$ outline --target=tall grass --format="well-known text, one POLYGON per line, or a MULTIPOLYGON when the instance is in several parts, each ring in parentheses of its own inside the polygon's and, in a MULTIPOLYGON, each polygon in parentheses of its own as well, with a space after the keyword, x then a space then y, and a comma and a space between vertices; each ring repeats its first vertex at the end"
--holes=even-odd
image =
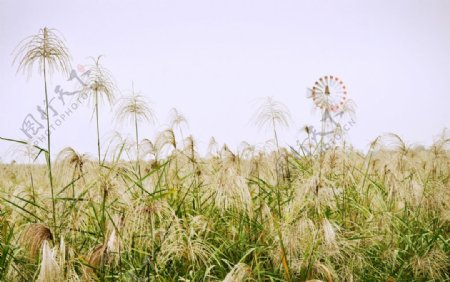
POLYGON ((104 100, 111 106, 115 99, 115 93, 116 89, 114 81, 110 72, 100 63, 101 55, 96 58, 91 58, 93 65, 89 66, 87 79, 84 84, 80 91, 80 95, 88 95, 93 104, 96 121, 97 143, 97 150, 98 164, 101 165, 101 154, 100 137, 99 114, 99 107, 100 103, 104 100))
POLYGON ((117 118, 122 122, 126 121, 130 121, 134 127, 135 134, 136 152, 136 169, 139 177, 139 181, 141 181, 140 155, 139 154, 140 150, 139 145, 139 133, 138 122, 145 122, 154 123, 155 119, 154 115, 148 103, 144 97, 134 90, 134 82, 130 96, 123 98, 121 103, 116 114, 117 118))
MULTIPOLYGON (((449 193, 449 151, 441 149, 438 158, 432 148, 409 148, 406 152, 391 142, 391 136, 381 136, 367 155, 343 148, 325 151, 321 176, 319 158, 308 158, 295 151, 289 153, 292 181, 290 185, 278 182, 275 163, 277 151, 260 151, 246 159, 231 151, 208 157, 193 157, 196 165, 192 165, 192 147, 182 155, 175 150, 154 164, 152 157, 142 155, 142 182, 137 181, 134 162, 116 158, 104 164, 105 173, 99 173, 95 160, 84 159, 83 172, 84 182, 77 181, 57 196, 58 221, 61 225, 61 236, 64 240, 65 256, 63 265, 53 266, 66 280, 91 279, 130 281, 145 280, 169 281, 187 279, 194 281, 230 280, 239 281, 305 281, 309 280, 334 281, 442 281, 448 280, 450 215, 448 211, 449 193), (323 183, 316 192, 318 182, 323 183)), ((29 175, 19 164, 1 166, 1 224, 2 276, 7 280, 21 279, 30 280, 48 266, 42 264, 59 262, 60 244, 45 224, 35 225, 36 218, 43 218, 52 207, 45 200, 48 194, 40 183, 45 180, 44 167, 36 164, 31 167, 36 185, 35 196, 27 188, 29 175), (31 247, 24 238, 38 238, 31 247)), ((77 180, 79 175, 74 173, 75 163, 61 161, 60 166, 68 167, 54 174, 56 184, 67 183, 67 179, 77 180)), ((130 143, 123 148, 124 153, 136 150, 130 143)), ((432 146, 440 146, 445 139, 440 139, 432 146)))
POLYGON ((18 62, 18 71, 28 72, 28 76, 30 76, 34 66, 37 62, 38 68, 38 72, 43 74, 45 105, 45 114, 47 129, 47 146, 46 159, 48 170, 48 175, 50 186, 52 202, 52 210, 53 228, 57 229, 55 203, 54 186, 52 172, 51 147, 51 134, 50 127, 49 104, 47 84, 47 76, 52 74, 55 70, 68 74, 70 67, 70 56, 63 40, 57 35, 55 30, 45 27, 39 30, 38 34, 29 37, 23 40, 17 47, 14 62, 18 62))
MULTIPOLYGON (((283 106, 269 99, 256 116, 259 126, 270 126, 276 146, 259 148, 245 142, 235 151, 211 138, 209 154, 202 156, 197 149, 197 140, 190 134, 186 139, 180 127, 186 120, 178 111, 172 111, 171 124, 153 138, 139 131, 139 125, 153 117, 149 107, 135 92, 119 106, 117 117, 130 120, 135 132, 134 143, 116 133, 101 159, 99 119, 99 98, 103 96, 110 102, 113 97, 113 81, 96 59, 91 69, 92 73, 84 91, 92 96, 97 123, 97 157, 92 158, 69 147, 62 150, 56 160, 58 168, 52 173, 49 140, 47 150, 35 146, 31 163, 0 164, 0 279, 7 281, 315 281, 448 281, 450 264, 449 234, 450 230, 450 139, 446 131, 429 148, 409 146, 399 135, 391 134, 378 137, 372 142, 368 153, 362 153, 348 147, 345 143, 314 151, 310 137, 307 153, 304 146, 285 147, 278 139, 278 127, 287 125, 288 118, 283 106), (47 166, 33 163, 41 151, 46 154, 47 166), (46 223, 48 213, 52 214, 52 226, 46 223)), ((24 146, 26 142, 0 137, 4 141, 12 141, 24 146)))

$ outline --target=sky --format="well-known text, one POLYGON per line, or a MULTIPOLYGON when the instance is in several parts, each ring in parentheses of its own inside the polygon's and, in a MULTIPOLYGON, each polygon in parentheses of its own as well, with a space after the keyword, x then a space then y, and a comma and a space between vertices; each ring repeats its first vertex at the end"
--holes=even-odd
MULTIPOLYGON (((280 145, 289 146, 305 138, 301 129, 306 125, 318 125, 321 111, 314 110, 313 100, 307 98, 307 91, 320 76, 337 75, 346 85, 349 97, 356 103, 355 122, 347 132, 347 140, 362 151, 379 135, 388 132, 398 133, 408 144, 429 145, 442 130, 450 126, 450 86, 450 0, 420 1, 416 0, 338 1, 325 0, 309 1, 198 1, 44 1, 0 0, 0 137, 26 140, 27 136, 20 129, 28 114, 42 123, 36 106, 43 105, 44 90, 43 79, 35 69, 31 78, 17 71, 17 63, 13 64, 15 46, 28 36, 37 34, 41 27, 56 28, 64 38, 72 57, 72 66, 79 73, 92 62, 89 58, 103 55, 101 62, 112 74, 117 86, 117 97, 129 94, 133 82, 135 90, 148 97, 158 121, 154 124, 140 124, 141 138, 154 139, 158 131, 167 128, 169 112, 174 107, 187 118, 190 126, 183 129, 183 136, 193 135, 201 152, 206 148, 211 137, 235 150, 242 140, 261 147, 272 137, 271 131, 259 130, 251 121, 262 98, 270 96, 287 106, 291 115, 290 128, 279 130, 280 145)), ((55 73, 48 82, 49 95, 55 110, 54 121, 74 103, 77 109, 68 112, 52 133, 53 153, 70 146, 82 153, 96 154, 96 129, 92 114, 92 105, 85 101, 73 102, 68 95, 64 106, 53 90, 58 86, 66 91, 77 91, 76 80, 68 81, 66 75, 55 73)), ((100 129, 103 144, 118 130, 126 135, 132 133, 131 125, 119 125, 114 116, 115 110, 105 104, 100 108, 100 129)), ((17 158, 17 147, 8 142, 0 142, 0 158, 5 161, 17 158)))

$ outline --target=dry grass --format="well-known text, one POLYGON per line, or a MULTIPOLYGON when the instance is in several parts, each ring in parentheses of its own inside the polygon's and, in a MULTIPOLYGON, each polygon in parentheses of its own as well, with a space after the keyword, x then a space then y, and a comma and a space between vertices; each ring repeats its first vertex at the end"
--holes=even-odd
MULTIPOLYGON (((197 151, 197 141, 192 135, 182 136, 187 124, 186 118, 176 110, 172 110, 169 125, 154 138, 139 136, 138 122, 147 122, 153 119, 151 109, 141 96, 134 92, 119 108, 118 117, 134 122, 135 136, 133 142, 117 133, 111 137, 102 159, 101 155, 98 108, 101 97, 112 103, 116 91, 111 76, 99 63, 99 57, 90 69, 91 73, 82 91, 93 98, 97 124, 97 160, 70 147, 60 151, 54 165, 56 173, 51 174, 50 141, 47 150, 30 146, 25 142, 0 137, 5 141, 13 141, 25 147, 26 163, 0 164, 0 281, 320 281, 449 281, 450 257, 450 157, 448 132, 444 132, 430 148, 410 146, 395 134, 381 136, 372 142, 368 154, 363 154, 351 149, 344 143, 327 148, 320 144, 320 150, 305 152, 305 147, 285 147, 279 143, 277 130, 288 125, 289 115, 286 107, 269 97, 255 116, 256 125, 272 129, 276 146, 259 147, 243 142, 236 151, 212 138, 206 157, 197 151), (40 151, 47 156, 47 166, 33 162, 40 151)), ((53 66, 59 70, 67 70, 65 49, 61 42, 46 28, 17 51, 25 58, 19 61, 19 69, 30 70, 37 53, 52 62, 50 54, 60 52, 54 60, 64 60, 53 66), (41 50, 42 40, 48 40, 47 49, 41 50)), ((350 103, 344 110, 350 114, 354 109, 350 103)), ((305 130, 309 137, 311 133, 308 126, 305 130)))
MULTIPOLYGON (((148 277, 160 281, 184 280, 268 281, 272 279, 298 281, 386 281, 391 278, 400 281, 443 281, 448 279, 450 218, 448 213, 449 193, 449 152, 441 149, 438 155, 431 149, 415 149, 387 144, 365 156, 352 151, 327 151, 320 177, 318 159, 302 156, 293 151, 289 153, 290 179, 279 183, 275 162, 278 152, 257 151, 243 158, 225 147, 221 153, 202 159, 197 153, 192 137, 183 148, 173 150, 156 161, 152 155, 145 155, 140 162, 145 171, 140 179, 133 163, 119 159, 101 166, 68 148, 61 152, 60 171, 55 177, 57 217, 66 248, 71 250, 71 255, 60 265, 57 247, 50 247, 59 241, 48 226, 51 202, 46 191, 45 166, 32 165, 26 170, 19 164, 0 166, 1 198, 0 203, 3 218, 1 222, 3 257, 2 278, 9 280, 31 279, 38 276, 63 275, 67 280, 90 279, 133 281, 148 277), (29 188, 30 172, 34 179, 34 195, 29 188), (83 170, 78 169, 83 162, 83 170)), ((134 150, 131 143, 123 150, 134 150)), ((439 146, 443 140, 438 140, 434 146, 439 146)))

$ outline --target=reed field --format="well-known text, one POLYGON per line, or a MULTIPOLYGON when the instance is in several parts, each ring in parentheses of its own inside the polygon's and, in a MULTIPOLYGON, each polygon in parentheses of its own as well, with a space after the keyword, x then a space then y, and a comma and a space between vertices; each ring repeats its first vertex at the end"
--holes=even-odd
MULTIPOLYGON (((77 152, 75 144, 58 152, 52 151, 51 134, 47 135, 44 147, 1 135, 1 141, 10 143, 29 161, 0 164, 0 281, 337 281, 450 281, 450 134, 444 130, 431 146, 412 146, 395 133, 379 135, 364 154, 345 142, 345 132, 337 125, 323 121, 322 128, 333 128, 333 134, 316 142, 309 127, 304 128, 305 142, 287 145, 279 137, 279 129, 289 126, 287 109, 273 98, 267 98, 254 115, 254 125, 271 133, 272 139, 266 147, 243 143, 235 150, 211 138, 207 154, 199 154, 197 140, 182 129, 187 120, 179 111, 173 109, 169 125, 154 138, 139 130, 141 125, 155 122, 156 118, 145 98, 133 89, 125 98, 117 97, 113 77, 98 58, 92 58, 89 77, 79 94, 89 96, 97 131, 97 136, 86 136, 97 144, 95 156, 77 152), (126 138, 119 134, 107 139, 99 125, 99 106, 110 107, 116 99, 114 110, 117 121, 132 129, 132 138, 126 138)), ((49 115, 47 80, 54 72, 66 73, 71 70, 69 49, 54 30, 45 28, 18 45, 14 64, 19 71, 39 76, 43 80, 42 96, 46 101, 47 129, 53 118, 49 115)), ((349 101, 339 110, 345 115, 352 115, 353 109, 349 101)))

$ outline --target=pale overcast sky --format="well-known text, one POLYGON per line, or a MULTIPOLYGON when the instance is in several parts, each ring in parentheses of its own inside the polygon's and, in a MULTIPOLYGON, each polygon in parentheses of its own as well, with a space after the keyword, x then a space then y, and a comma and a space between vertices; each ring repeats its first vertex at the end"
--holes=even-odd
MULTIPOLYGON (((254 144, 262 144, 271 137, 270 132, 259 132, 250 122, 259 98, 270 96, 286 105, 292 114, 292 126, 280 134, 280 143, 294 146, 296 139, 303 139, 298 130, 306 124, 318 124, 319 113, 312 111, 312 101, 306 98, 306 90, 322 75, 338 75, 347 85, 350 97, 356 102, 356 124, 348 131, 348 138, 357 148, 366 149, 370 141, 381 133, 396 132, 410 143, 430 144, 434 137, 450 124, 450 1, 446 0, 308 1, 247 1, 237 0, 215 1, 10 1, 0 0, 0 136, 21 139, 27 138, 20 128, 28 113, 40 118, 35 107, 43 102, 43 78, 36 74, 29 80, 12 66, 14 48, 25 37, 35 34, 43 27, 55 28, 63 34, 73 58, 72 66, 89 64, 88 56, 104 55, 103 65, 111 71, 121 92, 126 94, 134 80, 134 87, 150 99, 158 119, 157 125, 141 125, 141 138, 154 138, 156 132, 165 128, 170 108, 175 107, 187 117, 190 126, 183 135, 193 134, 202 149, 206 146, 211 136, 235 149, 242 140, 254 144)), ((81 152, 96 153, 95 122, 91 119, 91 111, 84 105, 71 113, 53 134, 54 152, 70 145, 81 152)), ((103 141, 116 129, 128 132, 127 128, 117 127, 108 108, 103 106, 100 117, 103 141)), ((49 85, 51 97, 55 97, 54 89, 58 84, 68 92, 76 86, 63 77, 54 75, 49 85)), ((0 158, 8 160, 10 144, 0 141, 0 158)), ((55 109, 61 113, 66 108, 55 98, 55 109)))

